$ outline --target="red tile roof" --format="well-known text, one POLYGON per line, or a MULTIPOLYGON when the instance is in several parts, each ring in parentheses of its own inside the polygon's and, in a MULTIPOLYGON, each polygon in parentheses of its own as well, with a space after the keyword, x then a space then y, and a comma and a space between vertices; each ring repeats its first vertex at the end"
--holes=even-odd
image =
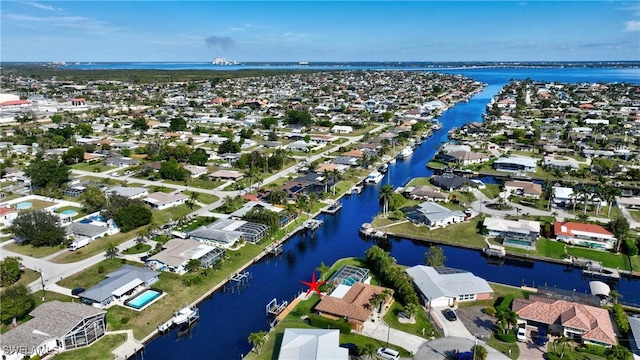
POLYGON ((582 304, 574 303, 563 300, 555 300, 537 296, 530 296, 529 300, 521 299, 515 299, 513 303, 512 308, 520 318, 547 324, 558 324, 564 327, 569 327, 579 329, 586 332, 582 335, 582 339, 595 341, 608 344, 617 345, 616 337, 608 311, 604 309, 582 304))
POLYGON ((15 213, 18 212, 14 209, 2 207, 0 207, 0 216, 3 216, 10 213, 15 213))
POLYGON ((0 106, 6 106, 17 105, 21 105, 30 104, 30 101, 24 100, 9 100, 1 103, 0 102, 0 106))
POLYGON ((318 311, 336 316, 345 317, 362 322, 366 321, 372 312, 373 308, 370 303, 371 298, 375 295, 383 292, 386 288, 378 286, 360 283, 355 283, 342 298, 338 298, 329 296, 325 296, 315 308, 318 311))
POLYGON ((597 234, 606 235, 612 236, 613 234, 602 226, 594 224, 587 224, 572 222, 554 222, 554 233, 557 235, 569 236, 573 236, 575 231, 588 232, 597 234))

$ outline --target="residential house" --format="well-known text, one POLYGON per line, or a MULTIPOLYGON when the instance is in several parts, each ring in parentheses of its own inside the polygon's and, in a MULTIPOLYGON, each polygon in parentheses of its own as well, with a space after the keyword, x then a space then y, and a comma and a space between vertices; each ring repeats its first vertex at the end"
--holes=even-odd
POLYGON ((553 198, 553 204, 560 207, 564 207, 569 204, 573 202, 574 198, 574 192, 572 188, 566 187, 556 186, 552 186, 553 198))
POLYGON ((423 224, 431 229, 442 227, 456 223, 459 223, 464 221, 466 217, 464 213, 458 210, 451 210, 441 205, 428 201, 422 203, 416 207, 416 209, 408 213, 407 212, 407 217, 413 221, 423 224))
POLYGON ((392 290, 383 287, 357 282, 350 286, 342 284, 337 286, 330 295, 323 297, 321 301, 316 305, 315 310, 322 316, 331 319, 346 319, 351 325, 353 330, 361 331, 364 323, 368 320, 375 309, 370 302, 373 297, 387 290, 390 294, 380 309, 383 309, 393 301, 392 290))
POLYGON ((514 299, 512 306, 513 311, 528 325, 539 327, 548 327, 548 333, 557 333, 584 344, 600 345, 608 348, 618 344, 609 313, 607 309, 562 300, 558 300, 536 295, 530 295, 528 299, 518 298, 514 299))
POLYGON ((162 246, 163 250, 147 259, 145 265, 154 270, 163 271, 167 271, 177 273, 181 275, 187 272, 187 265, 190 260, 198 260, 201 267, 206 268, 210 267, 216 263, 224 254, 224 250, 220 248, 204 244, 200 241, 189 239, 172 239, 162 246))
POLYGON ((349 360, 348 348, 340 347, 340 331, 336 329, 317 329, 295 328, 286 328, 283 335, 278 356, 278 360, 349 360))
POLYGON ((409 187, 404 190, 404 193, 406 197, 416 200, 422 200, 436 202, 448 202, 448 194, 441 192, 439 188, 423 185, 413 187, 409 187))
POLYGON ((464 177, 456 175, 449 173, 444 173, 446 174, 431 177, 431 182, 437 186, 443 189, 451 191, 454 190, 465 191, 469 191, 476 185, 473 181, 464 177))
POLYGON ((617 244, 617 240, 613 234, 602 226, 594 224, 588 224, 573 222, 554 222, 553 230, 556 240, 574 245, 587 247, 596 249, 605 250, 614 249, 617 244))
POLYGON ((3 226, 10 226, 14 220, 18 217, 18 211, 9 207, 0 207, 0 224, 3 226))
POLYGON ((490 157, 488 154, 469 151, 464 151, 460 150, 458 151, 452 151, 444 153, 439 153, 436 158, 444 162, 448 162, 462 165, 466 166, 483 163, 489 161, 490 157))
POLYGON ((417 265, 406 269, 406 272, 412 279, 417 290, 423 302, 429 307, 442 307, 453 306, 460 302, 467 302, 490 299, 493 292, 487 281, 465 270, 443 267, 433 267, 421 265, 417 265))
POLYGON ((245 175, 237 171, 227 170, 218 170, 213 172, 208 175, 211 180, 215 179, 236 181, 242 179, 245 175))
POLYGON ((38 357, 43 358, 49 353, 65 350, 69 350, 90 345, 103 336, 106 331, 106 312, 84 304, 54 300, 43 303, 29 313, 32 319, 10 330, 2 335, 2 345, 0 352, 2 359, 13 360, 38 357))
POLYGON ((163 210, 184 204, 190 198, 184 194, 178 193, 170 193, 156 192, 148 195, 143 201, 152 208, 156 210, 163 210))
POLYGON ((535 249, 535 243, 540 235, 540 222, 537 221, 521 220, 516 221, 499 218, 488 217, 484 219, 483 225, 488 232, 488 235, 501 239, 504 245, 509 245, 518 247, 533 248, 535 249))
POLYGON ((630 327, 629 337, 630 341, 630 346, 632 353, 636 356, 636 360, 640 355, 640 317, 634 316, 628 316, 628 319, 630 327))
POLYGON ((332 165, 333 164, 346 166, 354 168, 359 166, 359 158, 348 156, 337 156, 331 160, 332 165))
POLYGON ((203 175, 206 175, 208 171, 207 167, 187 164, 188 165, 184 165, 184 168, 190 172, 192 178, 198 178, 203 175))
POLYGON ((107 196, 113 195, 117 195, 125 197, 131 199, 140 199, 145 197, 149 195, 148 189, 141 187, 131 187, 115 186, 104 191, 107 196))
POLYGON ((510 156, 512 157, 500 158, 493 162, 493 168, 499 171, 516 172, 535 172, 536 170, 537 159, 529 157, 519 156, 510 156))
POLYGON ((73 222, 64 228, 68 238, 79 238, 86 237, 93 241, 102 238, 106 236, 116 234, 121 230, 111 221, 108 223, 93 221, 89 219, 84 219, 77 222, 73 222))
POLYGON ((579 163, 574 159, 566 157, 559 158, 554 156, 544 156, 544 167, 548 169, 556 169, 565 171, 569 169, 575 170, 579 170, 579 163))
POLYGON ((348 134, 353 132, 353 127, 349 126, 339 125, 335 125, 331 128, 331 132, 334 133, 344 134, 348 134))
POLYGON ((106 307, 117 300, 123 303, 132 295, 150 287, 150 285, 157 281, 160 273, 146 268, 129 265, 125 265, 106 275, 105 279, 95 286, 82 292, 79 296, 82 302, 100 308, 106 307))
POLYGON ((189 237, 206 243, 215 246, 226 248, 231 248, 241 239, 254 244, 258 242, 267 234, 268 226, 264 225, 240 220, 226 219, 220 219, 209 225, 200 227, 188 233, 189 237))
POLYGON ((504 186, 504 190, 510 194, 508 195, 524 197, 535 199, 539 199, 543 194, 542 185, 531 182, 523 181, 505 181, 504 186))

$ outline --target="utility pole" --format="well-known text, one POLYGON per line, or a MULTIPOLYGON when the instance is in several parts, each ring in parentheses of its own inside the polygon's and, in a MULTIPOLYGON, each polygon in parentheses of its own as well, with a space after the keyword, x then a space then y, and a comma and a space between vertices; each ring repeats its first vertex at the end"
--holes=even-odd
POLYGON ((45 298, 45 283, 43 277, 43 272, 41 268, 36 269, 40 274, 41 283, 42 289, 42 299, 44 302, 45 298))

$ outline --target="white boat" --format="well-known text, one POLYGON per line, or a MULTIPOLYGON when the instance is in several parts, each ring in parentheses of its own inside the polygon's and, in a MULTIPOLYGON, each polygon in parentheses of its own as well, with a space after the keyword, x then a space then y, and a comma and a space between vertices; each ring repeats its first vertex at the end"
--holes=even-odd
POLYGON ((407 146, 395 157, 398 159, 405 159, 412 155, 413 151, 412 147, 408 146, 407 146))
POLYGON ((383 178, 384 176, 385 175, 376 170, 369 174, 364 181, 366 185, 367 184, 376 184, 380 182, 383 178))
POLYGON ((193 308, 189 307, 184 307, 175 313, 173 318, 173 324, 177 325, 181 325, 187 323, 191 323, 198 319, 199 315, 198 308, 194 307, 193 308))
POLYGON ((392 164, 396 164, 396 160, 397 159, 393 158, 389 161, 389 164, 394 165, 392 164))

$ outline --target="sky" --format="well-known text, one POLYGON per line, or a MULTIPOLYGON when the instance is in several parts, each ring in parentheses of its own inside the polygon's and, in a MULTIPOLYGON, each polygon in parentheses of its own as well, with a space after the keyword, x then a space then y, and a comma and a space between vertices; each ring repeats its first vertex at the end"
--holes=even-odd
POLYGON ((0 4, 0 60, 4 62, 16 61, 117 62, 210 62, 217 57, 239 62, 286 61, 587 61, 640 60, 640 1, 384 1, 104 1, 23 1, 3 0, 0 4))

